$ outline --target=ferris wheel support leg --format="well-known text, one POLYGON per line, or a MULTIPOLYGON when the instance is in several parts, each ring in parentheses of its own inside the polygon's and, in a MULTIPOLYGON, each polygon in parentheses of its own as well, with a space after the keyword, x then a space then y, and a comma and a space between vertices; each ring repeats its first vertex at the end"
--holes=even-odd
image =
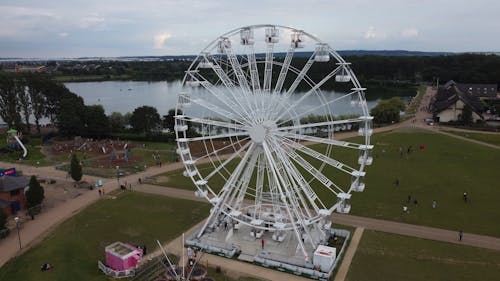
MULTIPOLYGON (((291 210, 290 205, 288 204, 286 195, 281 186, 281 184, 285 182, 283 178, 277 172, 277 168, 274 164, 272 154, 269 149, 266 143, 263 143, 263 149, 268 161, 266 162, 268 163, 273 176, 275 179, 276 186, 279 191, 282 203, 283 203, 290 219, 291 223, 297 239, 298 244, 303 253, 306 260, 309 260, 309 256, 302 241, 302 236, 294 222, 294 217, 291 210)), ((295 213, 298 211, 294 209, 295 213)), ((299 218, 299 216, 296 217, 299 218)))
MULTIPOLYGON (((309 231, 308 226, 304 221, 305 221, 299 209, 300 204, 306 212, 308 217, 313 217, 309 209, 307 203, 303 197, 295 184, 289 184, 290 188, 292 188, 294 192, 290 192, 290 198, 293 202, 292 206, 293 206, 298 218, 300 216, 300 221, 302 228, 311 244, 315 249, 319 242, 320 241, 316 241, 309 231)), ((276 148, 277 154, 282 166, 284 167, 286 172, 289 176, 289 178, 294 178, 298 184, 305 183, 301 178, 300 173, 293 165, 290 165, 291 161, 286 155, 281 148, 276 148)), ((319 209, 313 199, 310 203, 317 212, 319 209)), ((307 190, 303 192, 307 194, 307 190)), ((300 237, 302 239, 302 233, 300 237)))
POLYGON ((249 157, 254 150, 255 144, 251 143, 250 147, 233 172, 231 176, 224 186, 218 201, 213 208, 211 213, 209 217, 200 230, 196 238, 200 238, 203 234, 208 226, 209 224, 213 225, 216 221, 217 217, 222 213, 221 208, 225 203, 228 198, 229 192, 229 187, 233 185, 234 181, 238 178, 249 157))

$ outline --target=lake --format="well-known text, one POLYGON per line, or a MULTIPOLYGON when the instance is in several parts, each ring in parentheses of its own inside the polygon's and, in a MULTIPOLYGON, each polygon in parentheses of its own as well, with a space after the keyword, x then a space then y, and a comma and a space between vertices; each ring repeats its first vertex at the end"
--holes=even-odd
MULTIPOLYGON (((131 112, 136 108, 143 105, 155 107, 161 115, 166 115, 169 109, 175 108, 177 101, 177 96, 181 89, 181 81, 167 82, 115 81, 106 81, 102 82, 78 82, 64 83, 69 90, 83 98, 86 105, 97 104, 101 104, 108 115, 113 112, 120 112, 122 113, 131 112)), ((296 109, 299 111, 305 111, 316 107, 321 104, 321 100, 312 95, 302 101, 301 105, 296 109)), ((349 100, 345 99, 335 104, 334 109, 334 114, 337 115, 353 113, 349 100)), ((340 97, 344 94, 332 91, 322 91, 326 101, 331 100, 340 97)), ((369 109, 373 108, 379 100, 367 101, 369 109)), ((302 97, 301 93, 296 93, 291 98, 292 102, 302 97)), ((197 88, 195 93, 200 95, 207 92, 202 88, 197 88)))

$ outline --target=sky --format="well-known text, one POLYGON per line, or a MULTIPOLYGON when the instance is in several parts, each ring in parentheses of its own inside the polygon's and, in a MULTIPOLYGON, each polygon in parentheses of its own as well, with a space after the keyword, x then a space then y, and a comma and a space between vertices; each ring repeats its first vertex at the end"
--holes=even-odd
POLYGON ((500 51, 500 1, 496 0, 284 0, 134 0, 0 0, 0 57, 49 58, 96 56, 100 57, 109 56, 183 55, 196 54, 211 41, 225 32, 243 26, 257 24, 278 24, 305 30, 331 45, 335 50, 396 50, 478 52, 500 51))

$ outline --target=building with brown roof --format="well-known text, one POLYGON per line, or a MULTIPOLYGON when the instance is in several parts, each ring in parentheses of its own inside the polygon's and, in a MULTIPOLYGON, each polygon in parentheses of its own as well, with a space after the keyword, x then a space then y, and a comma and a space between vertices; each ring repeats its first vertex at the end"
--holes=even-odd
POLYGON ((9 216, 15 214, 26 207, 26 199, 24 191, 29 184, 29 180, 23 177, 8 176, 0 177, 0 208, 4 209, 5 213, 9 216))
POLYGON ((449 81, 444 85, 439 87, 436 94, 431 102, 430 109, 433 114, 434 118, 437 122, 453 122, 460 121, 465 107, 469 107, 472 112, 472 121, 477 123, 477 120, 484 120, 482 115, 484 108, 482 103, 478 96, 472 94, 467 92, 463 92, 458 85, 458 84, 453 81, 449 81))

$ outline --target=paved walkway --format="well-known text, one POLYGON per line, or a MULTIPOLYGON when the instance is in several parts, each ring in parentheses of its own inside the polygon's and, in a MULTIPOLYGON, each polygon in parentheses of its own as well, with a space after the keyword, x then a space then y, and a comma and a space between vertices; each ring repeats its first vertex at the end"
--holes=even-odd
POLYGON ((334 281, 344 281, 346 277, 350 267, 350 265, 354 256, 356 252, 364 230, 365 229, 361 227, 357 227, 355 231, 350 243, 345 254, 341 264, 339 268, 335 277, 334 281))

